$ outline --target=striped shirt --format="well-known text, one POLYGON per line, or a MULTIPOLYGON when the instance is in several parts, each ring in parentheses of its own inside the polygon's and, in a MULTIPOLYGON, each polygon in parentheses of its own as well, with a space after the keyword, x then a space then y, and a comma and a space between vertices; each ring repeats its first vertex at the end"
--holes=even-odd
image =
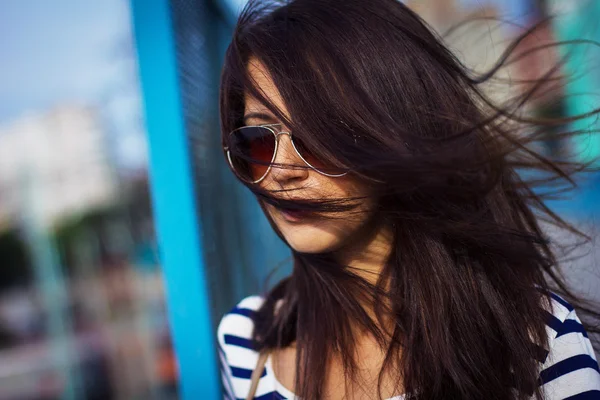
MULTIPOLYGON (((559 296, 552 294, 553 314, 548 316, 547 329, 550 350, 540 370, 540 382, 547 400, 567 399, 576 400, 600 399, 600 374, 598 364, 591 343, 572 306, 559 296)), ((255 311, 259 309, 264 299, 255 295, 243 300, 232 310, 223 317, 218 328, 219 355, 221 362, 221 372, 224 388, 224 400, 246 399, 250 386, 250 378, 260 355, 253 348, 251 340, 254 324, 252 319, 255 311)), ((269 357, 260 379, 254 399, 258 400, 285 399, 297 399, 294 394, 277 381, 269 357)), ((399 396, 388 400, 401 400, 404 396, 399 396)))

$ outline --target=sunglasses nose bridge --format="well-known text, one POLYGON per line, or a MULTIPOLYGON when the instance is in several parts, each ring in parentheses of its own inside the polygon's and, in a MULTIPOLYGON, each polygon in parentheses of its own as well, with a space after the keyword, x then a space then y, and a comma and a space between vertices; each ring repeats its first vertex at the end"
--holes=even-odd
MULTIPOLYGON (((283 162, 284 161, 290 161, 296 157, 297 153, 294 146, 292 142, 292 136, 290 132, 281 131, 275 134, 275 138, 276 144, 275 149, 274 160, 277 164, 277 159, 278 159, 283 148, 285 154, 283 154, 284 158, 283 162), (289 140, 286 144, 282 146, 281 136, 287 136, 289 140)), ((281 163, 285 165, 285 162, 281 163)))
POLYGON ((286 131, 280 131, 275 134, 277 140, 279 140, 280 136, 283 135, 287 135, 290 140, 292 139, 291 133, 286 131))

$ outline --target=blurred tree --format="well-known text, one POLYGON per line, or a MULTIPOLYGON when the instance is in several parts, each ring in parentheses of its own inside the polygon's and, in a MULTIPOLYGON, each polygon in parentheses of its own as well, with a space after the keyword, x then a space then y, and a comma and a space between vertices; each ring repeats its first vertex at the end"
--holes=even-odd
POLYGON ((31 282, 32 277, 32 273, 30 257, 26 246, 17 229, 11 229, 0 233, 0 292, 18 286, 24 286, 31 282))
POLYGON ((110 206, 91 210, 81 215, 66 220, 56 227, 54 233, 55 238, 63 266, 67 275, 71 277, 77 275, 77 269, 84 263, 102 264, 109 256, 106 246, 105 241, 103 240, 107 222, 117 217, 119 210, 116 206, 110 206))
POLYGON ((89 210, 82 214, 74 216, 61 222, 54 230, 54 236, 65 271, 70 277, 78 274, 78 269, 109 264, 116 259, 122 260, 134 257, 136 246, 154 241, 154 236, 151 205, 148 190, 147 178, 143 176, 135 178, 131 177, 123 188, 123 192, 119 202, 108 206, 89 210))

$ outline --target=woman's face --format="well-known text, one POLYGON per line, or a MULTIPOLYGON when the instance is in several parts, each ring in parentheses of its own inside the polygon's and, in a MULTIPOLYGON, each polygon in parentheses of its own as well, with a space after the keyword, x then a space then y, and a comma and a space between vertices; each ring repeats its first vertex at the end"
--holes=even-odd
MULTIPOLYGON (((353 241, 370 218, 370 200, 364 200, 358 209, 354 209, 345 213, 337 213, 330 218, 312 216, 300 213, 292 214, 278 209, 265 203, 266 210, 291 247, 298 252, 309 253, 319 253, 337 250, 353 241)), ((329 177, 309 168, 292 168, 288 165, 307 166, 295 151, 288 135, 279 135, 278 151, 272 168, 260 185, 267 190, 283 191, 274 195, 290 199, 342 199, 367 195, 364 186, 359 184, 350 174, 340 177, 329 177)), ((255 59, 249 62, 249 73, 269 101, 291 119, 279 92, 262 63, 255 59)), ((269 118, 255 116, 245 119, 245 125, 260 125, 281 123, 268 109, 253 97, 245 95, 245 117, 251 113, 266 114, 269 118)), ((283 131, 290 131, 283 125, 277 128, 283 131)))

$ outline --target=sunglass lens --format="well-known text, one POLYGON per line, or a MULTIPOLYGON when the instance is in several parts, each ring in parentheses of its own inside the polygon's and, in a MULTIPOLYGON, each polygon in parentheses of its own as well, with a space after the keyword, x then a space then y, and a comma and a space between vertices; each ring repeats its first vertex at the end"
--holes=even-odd
POLYGON ((230 136, 230 155, 232 166, 236 173, 243 179, 250 181, 256 181, 263 177, 266 173, 272 161, 275 150, 275 137, 272 131, 264 127, 243 127, 232 132, 230 136))
POLYGON ((294 136, 293 141, 294 145, 297 151, 308 164, 318 171, 326 174, 333 175, 340 175, 345 173, 346 171, 339 168, 334 167, 325 162, 321 159, 314 155, 302 141, 300 138, 294 136))

